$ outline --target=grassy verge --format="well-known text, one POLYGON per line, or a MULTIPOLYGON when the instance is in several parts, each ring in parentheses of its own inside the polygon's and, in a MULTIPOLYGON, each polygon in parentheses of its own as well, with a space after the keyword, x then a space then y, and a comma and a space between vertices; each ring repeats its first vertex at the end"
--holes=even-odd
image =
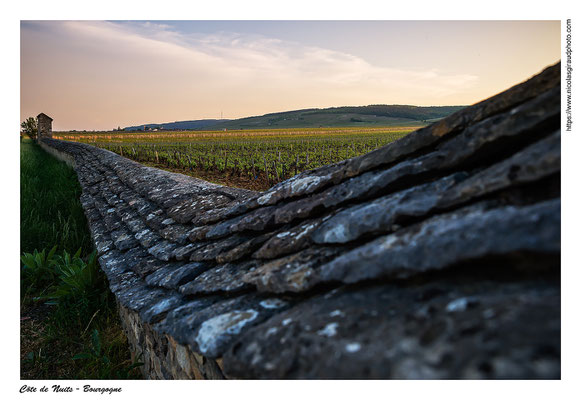
POLYGON ((122 330, 116 310, 114 298, 108 288, 105 276, 98 267, 87 225, 79 200, 81 190, 72 168, 48 155, 35 142, 23 140, 21 144, 21 296, 21 379, 99 379, 140 378, 136 365, 131 360, 127 342, 122 330))
POLYGON ((21 252, 31 252, 36 249, 51 248, 56 244, 60 250, 66 250, 73 253, 80 247, 85 251, 84 256, 91 252, 92 246, 87 224, 79 198, 81 191, 74 170, 62 162, 58 161, 44 151, 31 140, 22 140, 20 154, 21 170, 20 175, 21 225, 21 252))

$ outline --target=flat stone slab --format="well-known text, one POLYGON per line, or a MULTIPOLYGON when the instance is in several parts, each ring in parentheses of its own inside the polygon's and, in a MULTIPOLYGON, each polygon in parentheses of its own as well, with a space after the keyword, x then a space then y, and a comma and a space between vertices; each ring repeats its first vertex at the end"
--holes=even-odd
POLYGON ((275 379, 297 378, 304 379, 485 379, 560 378, 560 315, 553 312, 560 302, 559 291, 551 285, 523 282, 500 285, 492 280, 459 285, 448 279, 437 282, 411 287, 390 286, 362 289, 343 289, 313 298, 275 316, 244 334, 223 357, 226 375, 250 379, 264 378, 275 379))

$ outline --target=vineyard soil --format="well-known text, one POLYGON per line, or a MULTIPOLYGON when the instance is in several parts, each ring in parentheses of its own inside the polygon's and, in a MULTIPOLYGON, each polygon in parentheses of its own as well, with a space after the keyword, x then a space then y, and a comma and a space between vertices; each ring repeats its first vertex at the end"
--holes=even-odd
POLYGON ((208 181, 235 187, 256 190, 264 190, 299 173, 361 155, 399 139, 418 127, 391 127, 355 128, 351 127, 266 130, 245 130, 221 132, 211 131, 117 132, 62 132, 54 135, 58 139, 82 142, 106 149, 144 164, 200 178, 208 181))
POLYGON ((170 168, 163 164, 152 162, 142 162, 142 164, 152 167, 157 168, 190 176, 214 183, 227 186, 241 188, 250 190, 261 191, 266 190, 273 185, 269 185, 265 175, 264 174, 258 175, 255 180, 252 177, 244 175, 238 176, 234 174, 226 173, 218 171, 209 171, 202 169, 185 170, 176 168, 170 168))

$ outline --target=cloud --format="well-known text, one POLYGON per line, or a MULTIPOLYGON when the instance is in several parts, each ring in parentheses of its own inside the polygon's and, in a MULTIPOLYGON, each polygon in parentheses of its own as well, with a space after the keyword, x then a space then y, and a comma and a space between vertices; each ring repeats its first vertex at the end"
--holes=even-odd
POLYGON ((292 79, 299 85, 317 84, 358 85, 374 85, 376 90, 420 90, 435 97, 452 94, 465 90, 476 82, 478 78, 472 75, 444 75, 435 70, 409 71, 374 66, 363 59, 349 54, 253 35, 245 35, 224 32, 211 35, 185 35, 173 30, 169 25, 147 22, 141 23, 87 22, 67 21, 56 27, 67 31, 66 35, 93 44, 92 48, 104 57, 111 51, 123 51, 127 57, 150 60, 154 58, 163 59, 170 68, 181 65, 194 71, 203 70, 206 74, 225 80, 244 78, 266 82, 274 82, 278 79, 292 79))
POLYGON ((103 120, 106 113, 120 112, 120 105, 125 106, 123 121, 144 121, 140 111, 149 113, 151 119, 194 118, 215 115, 221 109, 229 109, 228 117, 245 116, 302 107, 318 107, 380 103, 417 104, 449 104, 449 98, 467 92, 478 82, 478 77, 468 74, 449 75, 436 70, 403 70, 374 65, 360 57, 345 53, 257 35, 226 32, 187 34, 176 30, 170 25, 147 22, 52 21, 48 22, 22 22, 23 64, 35 54, 42 53, 43 67, 23 67, 23 78, 38 83, 44 79, 45 91, 27 89, 23 83, 23 105, 27 96, 53 95, 50 101, 72 107, 82 103, 87 112, 101 113, 94 120, 103 120), (65 91, 69 100, 62 98, 65 91))

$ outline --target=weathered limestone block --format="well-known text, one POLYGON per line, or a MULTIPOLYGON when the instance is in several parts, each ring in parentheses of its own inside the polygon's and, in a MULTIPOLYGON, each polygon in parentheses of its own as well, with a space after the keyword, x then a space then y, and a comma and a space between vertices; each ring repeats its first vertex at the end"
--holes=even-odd
POLYGON ((560 301, 559 291, 553 286, 533 281, 502 285, 492 280, 475 280, 469 285, 458 285, 452 278, 437 282, 411 286, 386 285, 382 287, 353 289, 343 288, 308 300, 275 316, 244 334, 224 356, 225 374, 242 378, 357 379, 377 378, 410 379, 484 379, 559 378, 560 350, 560 315, 553 311, 560 301))
MULTIPOLYGON (((504 256, 522 252, 559 254, 560 250, 560 199, 525 207, 517 208, 512 206, 486 210, 486 205, 478 205, 452 213, 432 218, 423 223, 410 227, 380 238, 343 255, 313 271, 313 282, 338 280, 349 283, 386 276, 400 278, 404 278, 426 271, 485 257, 504 256), (537 233, 531 237, 530 232, 537 233)), ((548 266, 558 268, 558 264, 548 266)))
POLYGON ((143 322, 135 312, 120 306, 119 310, 122 322, 135 358, 134 362, 142 362, 146 365, 140 367, 144 376, 149 379, 225 379, 218 362, 195 353, 166 335, 159 334, 147 323, 143 322))
POLYGON ((180 287, 180 293, 187 295, 192 295, 219 292, 235 292, 249 287, 249 285, 241 279, 249 271, 253 271, 259 263, 255 259, 238 264, 224 264, 207 270, 189 282, 180 287))

